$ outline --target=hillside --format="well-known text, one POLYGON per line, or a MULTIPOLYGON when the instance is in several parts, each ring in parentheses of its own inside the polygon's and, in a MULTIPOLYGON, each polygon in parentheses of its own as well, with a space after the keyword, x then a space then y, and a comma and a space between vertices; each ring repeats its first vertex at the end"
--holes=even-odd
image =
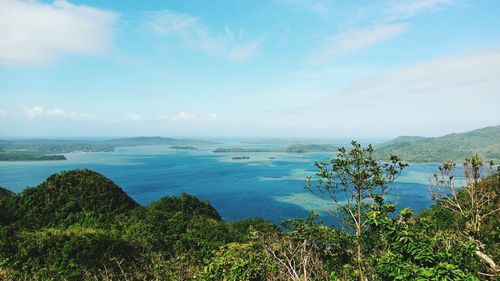
POLYGON ((406 161, 411 162, 442 162, 448 160, 460 161, 471 155, 477 154, 485 159, 490 160, 500 161, 500 125, 478 129, 463 133, 455 133, 439 137, 430 138, 420 137, 399 137, 391 141, 384 143, 376 148, 376 156, 386 159, 391 153, 397 155, 406 161))

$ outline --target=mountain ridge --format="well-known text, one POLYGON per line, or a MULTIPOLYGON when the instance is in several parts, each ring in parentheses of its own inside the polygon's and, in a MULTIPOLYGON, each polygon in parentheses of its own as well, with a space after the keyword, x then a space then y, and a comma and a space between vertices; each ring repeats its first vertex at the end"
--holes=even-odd
POLYGON ((490 126, 461 133, 453 133, 437 137, 402 136, 382 144, 376 147, 375 152, 377 156, 383 159, 387 159, 390 154, 394 154, 409 162, 441 162, 449 160, 456 161, 460 161, 469 156, 477 154, 485 159, 499 161, 500 159, 500 125, 495 126, 490 126))

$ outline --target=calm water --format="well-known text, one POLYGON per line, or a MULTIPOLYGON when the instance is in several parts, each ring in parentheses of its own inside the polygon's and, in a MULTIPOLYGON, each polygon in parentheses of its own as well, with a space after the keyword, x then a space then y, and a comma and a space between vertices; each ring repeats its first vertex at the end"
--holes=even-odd
MULTIPOLYGON (((114 152, 84 153, 66 153, 67 161, 21 162, 0 162, 0 185, 17 192, 28 186, 35 186, 52 174, 60 171, 78 168, 88 168, 99 172, 112 179, 139 203, 146 204, 166 195, 177 195, 184 192, 190 193, 207 200, 217 209, 224 219, 231 221, 256 216, 265 218, 277 223, 294 216, 305 216, 312 210, 319 212, 322 218, 329 222, 325 207, 326 202, 318 199, 304 188, 304 177, 313 174, 315 170, 312 164, 316 161, 327 159, 331 154, 319 153, 297 154, 275 153, 250 153, 218 154, 212 153, 214 146, 197 146, 201 149, 190 151, 172 150, 168 146, 120 147, 114 152), (232 160, 232 156, 250 156, 251 160, 232 160)), ((409 206, 417 211, 432 204, 428 195, 427 179, 436 170, 437 164, 412 164, 393 186, 394 195, 390 198, 399 202, 399 206, 409 206)))

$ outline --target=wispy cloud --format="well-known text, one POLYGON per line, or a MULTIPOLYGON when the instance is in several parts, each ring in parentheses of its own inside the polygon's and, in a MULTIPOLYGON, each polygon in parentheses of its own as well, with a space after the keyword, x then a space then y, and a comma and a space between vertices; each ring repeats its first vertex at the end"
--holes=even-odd
POLYGON ((169 10, 165 10, 148 14, 147 19, 148 23, 156 33, 165 36, 169 36, 177 38, 183 42, 183 44, 216 57, 220 57, 232 61, 239 62, 248 60, 256 54, 259 49, 260 45, 257 40, 243 40, 236 35, 233 31, 226 29, 222 32, 216 33, 212 31, 207 27, 201 23, 200 19, 192 15, 184 14, 169 10))
POLYGON ((26 118, 31 119, 38 117, 45 113, 45 110, 40 106, 35 106, 31 107, 25 106, 21 106, 21 108, 26 118))
POLYGON ((380 25, 367 29, 359 29, 346 32, 326 39, 323 47, 315 53, 314 53, 310 59, 310 63, 314 65, 319 65, 324 64, 338 57, 350 54, 360 50, 382 42, 387 41, 396 37, 408 29, 408 24, 389 24, 387 25, 380 25))
POLYGON ((399 19, 405 18, 412 17, 419 13, 433 9, 434 9, 440 6, 453 4, 454 0, 406 0, 404 1, 399 1, 390 4, 387 8, 386 12, 390 18, 399 19))
POLYGON ((38 65, 49 63, 53 60, 65 54, 94 55, 107 51, 111 45, 112 27, 118 16, 116 13, 87 6, 75 5, 63 0, 57 0, 50 4, 43 3, 35 0, 0 0, 0 65, 9 66, 38 65))
POLYGON ((98 117, 96 115, 66 111, 60 108, 56 108, 46 109, 41 106, 37 105, 32 107, 26 106, 21 106, 22 111, 25 117, 29 119, 33 119, 41 117, 46 117, 61 118, 73 120, 98 120, 98 117))
MULTIPOLYGON (((429 61, 356 82, 350 87, 334 96, 319 100, 308 107, 294 112, 293 115, 301 118, 312 117, 316 120, 332 120, 328 127, 341 130, 347 126, 351 129, 356 128, 370 128, 375 131, 382 129, 389 131, 411 134, 432 134, 436 123, 448 126, 448 131, 471 129, 476 127, 492 125, 500 123, 500 116, 497 108, 500 103, 500 97, 497 92, 500 87, 500 49, 482 50, 472 53, 429 61), (471 113, 480 111, 481 114, 471 113)), ((305 121, 311 122, 310 118, 305 121)))
POLYGON ((7 111, 0 109, 0 119, 3 119, 7 117, 8 115, 7 111))
POLYGON ((408 31, 411 26, 410 19, 421 13, 437 9, 437 8, 453 4, 455 0, 405 0, 401 1, 394 1, 376 2, 368 8, 363 7, 354 12, 353 15, 360 14, 364 15, 361 22, 356 22, 356 16, 351 17, 345 27, 330 36, 326 36, 309 58, 308 62, 313 65, 319 65, 328 63, 340 57, 349 55, 356 52, 387 41, 395 38, 408 31))
POLYGON ((209 123, 214 122, 218 120, 217 114, 213 113, 203 114, 199 113, 195 113, 179 112, 179 113, 172 117, 171 118, 172 121, 182 123, 209 123))
POLYGON ((144 117, 142 115, 136 114, 130 114, 126 116, 125 117, 126 120, 136 121, 140 121, 144 120, 144 117))

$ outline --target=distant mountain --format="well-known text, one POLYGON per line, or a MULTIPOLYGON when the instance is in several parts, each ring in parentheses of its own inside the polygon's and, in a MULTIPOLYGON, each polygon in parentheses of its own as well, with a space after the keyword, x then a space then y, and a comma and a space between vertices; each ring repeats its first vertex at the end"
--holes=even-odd
POLYGON ((410 162, 442 162, 448 160, 460 161, 471 155, 477 154, 487 160, 500 160, 500 125, 475 130, 463 133, 455 133, 439 137, 428 138, 424 137, 403 136, 382 144, 376 148, 375 152, 378 157, 386 159, 391 153, 399 156, 404 160, 410 162))

